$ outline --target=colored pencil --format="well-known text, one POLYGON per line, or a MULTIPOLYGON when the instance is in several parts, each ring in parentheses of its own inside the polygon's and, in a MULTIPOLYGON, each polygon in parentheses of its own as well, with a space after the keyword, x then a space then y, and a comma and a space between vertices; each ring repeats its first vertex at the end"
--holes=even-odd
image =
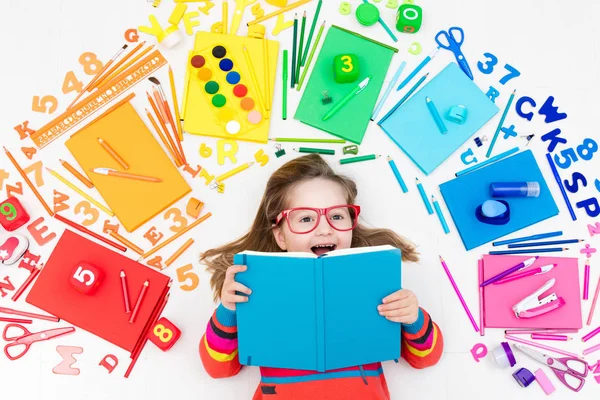
POLYGON ((273 17, 288 11, 296 8, 307 3, 312 0, 300 0, 294 3, 293 3, 281 8, 280 9, 249 22, 246 24, 249 26, 256 24, 269 19, 273 17))
POLYGON ((485 161, 475 164, 475 165, 455 173, 455 176, 458 177, 479 169, 492 163, 498 161, 511 155, 519 151, 519 147, 515 147, 511 149, 495 156, 485 161))
POLYGON ((150 104, 155 116, 159 123, 162 130, 162 135, 168 140, 172 153, 176 160, 177 168, 184 164, 181 156, 178 151, 178 149, 169 132, 157 106, 152 98, 148 92, 146 92, 147 98, 150 104))
POLYGON ((296 73, 297 46, 298 27, 298 23, 297 14, 294 15, 293 36, 292 58, 291 67, 291 88, 294 88, 296 83, 295 79, 296 73))
POLYGON ((410 97, 413 93, 426 79, 429 75, 429 73, 427 73, 422 77, 421 77, 417 83, 394 105, 378 123, 378 126, 382 124, 410 97))
POLYGON ((124 64, 104 80, 103 80, 99 86, 99 88, 109 86, 113 84, 122 72, 123 72, 128 68, 133 65, 149 52, 154 49, 154 45, 151 45, 143 50, 138 54, 126 63, 124 64))
POLYGON ((282 89, 282 119, 285 120, 287 119, 287 92, 288 70, 288 50, 283 50, 283 57, 282 78, 283 82, 282 89))
POLYGON ((21 295, 39 274, 41 271, 42 266, 40 265, 35 267, 30 274, 24 282, 14 294, 11 298, 12 301, 17 301, 21 295))
POLYGON ((165 123, 165 129, 167 134, 170 135, 170 132, 166 128, 166 122, 170 125, 173 132, 173 136, 174 142, 177 146, 177 150, 180 160, 183 165, 187 165, 187 162, 175 123, 167 100, 162 85, 158 79, 154 77, 150 77, 149 80, 156 85, 152 89, 153 95, 155 96, 156 102, 163 114, 162 118, 165 123), (159 90, 158 92, 157 87, 159 90))
POLYGON ((267 112, 264 99, 260 87, 256 72, 253 65, 249 52, 245 45, 243 47, 243 51, 248 69, 249 69, 251 78, 256 89, 259 101, 260 107, 264 114, 266 119, 269 119, 269 115, 267 112))
POLYGON ((127 248, 121 245, 103 237, 88 229, 56 213, 53 217, 77 230, 95 238, 96 239, 116 248, 117 249, 123 252, 127 252, 127 248))
POLYGON ((116 63, 96 82, 95 87, 101 87, 107 80, 107 78, 111 77, 114 72, 130 58, 142 47, 147 43, 144 41, 140 43, 127 54, 120 60, 116 63))
POLYGON ((492 255, 496 255, 517 254, 537 253, 560 252, 570 250, 567 248, 545 248, 539 249, 535 249, 510 250, 500 251, 490 251, 489 254, 492 255))
POLYGON ((584 285, 583 296, 583 300, 588 300, 589 291, 590 271, 590 262, 589 257, 586 261, 584 275, 584 285))
POLYGON ((305 48, 304 53, 301 58, 301 66, 304 67, 307 60, 308 53, 312 40, 312 39, 316 26, 320 13, 321 8, 323 0, 319 0, 318 2, 316 11, 314 16, 312 22, 305 48))
POLYGON ((500 132, 502 127, 511 105, 515 96, 516 90, 516 88, 512 93, 505 108, 503 113, 490 144, 486 153, 486 158, 489 158, 493 150, 493 148, 500 132))
POLYGON ((600 325, 599 327, 593 330, 581 338, 582 342, 585 342, 589 340, 600 333, 600 325))
POLYGON ((434 58, 437 54, 440 48, 438 47, 434 50, 427 56, 424 59, 400 84, 395 91, 399 91, 410 82, 423 67, 428 64, 430 60, 434 58))
POLYGON ((369 155, 340 159, 340 164, 346 164, 371 160, 372 160, 376 159, 380 157, 380 155, 371 154, 369 155))
POLYGON ((573 221, 578 220, 575 214, 565 189, 562 181, 555 164, 550 153, 547 153, 546 156, 551 169, 556 181, 558 185, 569 212, 573 221))
MULTIPOLYGON (((169 66, 168 70, 169 72, 169 78, 171 89, 172 95, 172 99, 174 106, 173 106, 175 114, 176 124, 177 122, 177 129, 180 142, 183 140, 183 133, 180 114, 178 103, 177 95, 175 86, 173 72, 171 67, 169 66)), ((227 4, 226 2, 223 4, 227 4)))
POLYGON ((125 160, 114 150, 110 144, 101 138, 97 138, 97 140, 100 145, 123 169, 129 169, 129 166, 125 160))
POLYGON ((311 148, 305 147, 301 147, 299 148, 294 148, 293 150, 300 153, 314 153, 328 155, 334 155, 336 150, 330 149, 311 148))
POLYGON ((41 195, 27 176, 23 170, 17 162, 13 156, 6 147, 3 147, 6 154, 9 159, 15 168, 32 191, 36 197, 50 216, 53 216, 54 214, 47 203, 46 203, 41 195))
POLYGON ((263 46, 263 61, 265 65, 264 72, 265 99, 265 107, 268 113, 271 108, 271 101, 270 74, 269 53, 268 49, 269 45, 268 46, 268 41, 265 36, 262 40, 263 46))
POLYGON ((127 284, 126 275, 125 273, 122 269, 120 272, 120 276, 122 292, 123 299, 124 303, 125 313, 129 314, 130 313, 131 313, 130 303, 127 284))
POLYGON ((600 350, 600 344, 594 346, 583 350, 583 355, 587 355, 599 350, 600 350))
POLYGON ((441 224, 445 234, 448 234, 450 231, 445 218, 439 205, 433 194, 432 196, 432 203, 439 220, 441 224))
POLYGON ((60 320, 59 318, 51 315, 44 315, 33 313, 21 311, 3 307, 0 307, 0 313, 12 315, 16 315, 30 318, 44 320, 52 322, 59 322, 60 320))
POLYGON ((580 358, 580 356, 576 354, 552 347, 522 339, 518 337, 510 335, 505 335, 505 338, 512 341, 523 344, 542 349, 554 352, 555 353, 573 357, 580 358))
POLYGON ((463 308, 471 322, 476 332, 479 332, 479 328, 470 311, 458 287, 455 282, 451 273, 447 265, 441 256, 439 256, 440 261, 449 280, 451 284, 463 307, 463 308))
POLYGON ((177 156, 175 152, 168 142, 168 140, 165 136, 163 132, 156 122, 153 116, 148 109, 145 109, 146 114, 162 142, 165 147, 168 151, 176 165, 178 168, 182 165, 177 156))
POLYGON ((433 214, 434 212, 430 203, 429 202, 428 197, 423 187, 418 178, 415 178, 415 182, 423 202, 429 215, 433 214))
MULTIPOLYGON (((395 43, 396 42, 399 40, 397 38, 390 29, 385 23, 381 17, 380 18, 379 16, 378 21, 382 26, 384 29, 392 39, 395 43)), ((363 0, 363 3, 369 4, 369 1, 367 0, 363 0)))
POLYGON ((484 281, 483 274, 483 267, 482 262, 478 262, 478 282, 479 304, 479 310, 480 320, 479 318, 480 326, 480 336, 485 336, 484 308, 483 288, 480 284, 484 281))
POLYGON ((111 230, 107 233, 112 237, 138 254, 143 254, 144 252, 141 248, 137 246, 133 243, 113 230, 111 230))
POLYGON ((394 160, 389 156, 388 155, 387 160, 393 173, 401 188, 403 192, 404 193, 408 192, 408 189, 396 165, 394 160))
MULTIPOLYGON (((300 91, 308 71, 309 70, 317 47, 318 47, 325 25, 325 21, 323 21, 311 50, 307 62, 302 71, 302 74, 299 82, 295 89, 298 91, 300 91)), ((308 43, 307 45, 307 51, 308 49, 308 43)))
POLYGON ((4 317, 0 317, 0 322, 14 323, 27 324, 31 324, 33 321, 29 319, 9 318, 4 317))
POLYGON ((253 162, 250 162, 243 164, 240 166, 221 175, 216 178, 215 181, 220 183, 221 182, 229 178, 230 177, 235 175, 247 169, 255 163, 253 162))
POLYGON ((494 242, 492 243, 494 247, 495 246, 521 242, 526 241, 543 239, 553 237, 560 236, 564 233, 561 231, 550 232, 523 237, 494 242))
POLYGON ((166 267, 165 268, 169 266, 180 256, 194 243, 194 239, 189 238, 172 256, 171 256, 167 259, 165 263, 166 267))
POLYGON ((305 27, 306 23, 306 11, 304 11, 301 24, 300 38, 299 41, 298 53, 296 71, 295 82, 297 83, 299 82, 302 56, 304 44, 305 27))
POLYGON ((145 176, 136 174, 121 172, 113 169, 107 168, 93 168, 91 172, 102 175, 109 176, 118 177, 135 180, 156 183, 162 182, 162 179, 154 177, 145 176))
POLYGON ((56 172, 46 167, 46 168, 50 173, 52 175, 66 185, 79 194, 91 203, 93 204, 110 216, 113 217, 114 213, 107 207, 103 205, 84 192, 72 183, 62 176, 56 172))
POLYGON ((511 335, 518 334, 557 334, 574 333, 578 333, 578 329, 565 329, 561 328, 547 329, 539 328, 541 329, 514 330, 505 330, 505 334, 511 335))
POLYGON ((345 144, 347 140, 341 139, 328 139, 308 138, 270 138, 269 141, 283 142, 287 142, 310 143, 326 143, 345 144))
POLYGON ((149 251, 143 254, 138 260, 138 262, 150 256, 181 236, 185 234, 198 225, 202 222, 209 218, 212 214, 208 212, 192 223, 187 226, 187 227, 176 233, 172 236, 156 246, 149 251))
POLYGON ((510 244, 509 243, 508 248, 515 248, 532 247, 536 246, 555 245, 562 244, 577 243, 582 242, 585 240, 583 239, 564 239, 566 240, 548 241, 540 242, 526 243, 510 244))
POLYGON ((437 127, 441 134, 447 134, 448 131, 435 105, 432 100, 428 97, 426 97, 426 104, 435 123, 437 127))
POLYGON ((223 34, 227 34, 228 32, 228 26, 229 22, 228 13, 228 2, 229 1, 225 0, 222 5, 222 30, 223 34))
POLYGON ((406 61, 403 61, 398 68, 393 77, 377 106, 376 106, 371 118, 370 118, 373 122, 377 117, 384 104, 392 90, 399 78, 406 65, 406 61))
POLYGON ((531 334, 531 339, 536 340, 542 340, 563 341, 567 341, 572 340, 572 338, 568 336, 564 335, 559 335, 541 334, 533 333, 535 334, 531 334))
POLYGON ((600 279, 599 277, 597 284, 594 297, 592 303, 592 305, 589 312, 587 322, 586 322, 588 326, 590 325, 593 317, 594 312, 600 291, 600 279))
POLYGON ((144 283, 136 301, 136 303, 129 319, 129 323, 134 323, 142 304, 149 286, 149 280, 146 280, 144 283))
POLYGON ((68 171, 81 182, 86 186, 91 189, 94 187, 93 183, 86 177, 84 176, 66 161, 59 159, 59 161, 64 168, 68 171))

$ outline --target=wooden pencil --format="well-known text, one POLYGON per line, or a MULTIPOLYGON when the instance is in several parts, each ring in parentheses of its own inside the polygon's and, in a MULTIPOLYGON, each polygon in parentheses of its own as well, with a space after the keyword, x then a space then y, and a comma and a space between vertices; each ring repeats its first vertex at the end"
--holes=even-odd
POLYGON ((165 263, 166 267, 165 268, 169 266, 182 254, 194 243, 194 239, 191 238, 183 244, 172 256, 167 259, 165 263))
POLYGON ((169 73, 169 77, 172 95, 172 100, 174 105, 174 109, 177 126, 179 140, 183 142, 183 137, 182 133, 183 133, 180 114, 179 109, 177 97, 172 68, 170 65, 168 69, 169 73))
POLYGON ((146 42, 145 41, 140 43, 127 54, 120 60, 116 63, 105 73, 103 77, 99 78, 94 87, 101 87, 111 75, 115 71, 137 52, 141 47, 143 47, 146 42))
POLYGON ((87 187, 91 189, 91 188, 95 188, 93 184, 88 178, 84 176, 80 173, 72 166, 66 161, 61 159, 59 159, 59 161, 64 168, 68 171, 87 187))
POLYGON ((99 88, 113 84, 120 74, 135 63, 150 51, 154 49, 154 46, 152 45, 143 50, 139 54, 123 65, 109 76, 106 80, 102 82, 102 84, 99 88))
POLYGON ((135 252, 140 255, 144 253, 144 251, 139 247, 127 239, 116 232, 112 230, 108 232, 111 237, 112 237, 135 252))
POLYGON ((163 131, 163 133, 167 139, 172 149, 174 155, 177 161, 177 166, 180 167, 183 163, 179 154, 177 148, 170 135, 167 129, 163 119, 161 118, 160 113, 156 105, 148 92, 146 92, 148 100, 161 127, 163 131))
POLYGON ((294 15, 293 38, 292 52, 291 73, 291 88, 294 88, 296 84, 295 75, 296 77, 296 67, 297 49, 296 45, 297 41, 297 35, 298 23, 297 14, 294 15))
POLYGON ((160 138, 164 146, 166 147, 174 161, 178 168, 182 165, 169 144, 166 137, 165 138, 164 134, 157 124, 152 114, 146 109, 145 110, 145 111, 153 126, 156 131, 157 131, 160 138))
POLYGON ((55 218, 71 227, 89 235, 123 252, 127 252, 127 248, 121 245, 103 237, 88 229, 62 216, 58 214, 55 214, 54 217, 55 218))

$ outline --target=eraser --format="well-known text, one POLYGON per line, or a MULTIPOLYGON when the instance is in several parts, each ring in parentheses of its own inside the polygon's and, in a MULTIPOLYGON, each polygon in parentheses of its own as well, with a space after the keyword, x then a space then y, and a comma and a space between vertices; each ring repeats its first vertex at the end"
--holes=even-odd
POLYGON ((541 368, 535 371, 535 376, 536 380, 541 387, 547 396, 548 395, 552 394, 555 390, 554 386, 547 376, 541 368))

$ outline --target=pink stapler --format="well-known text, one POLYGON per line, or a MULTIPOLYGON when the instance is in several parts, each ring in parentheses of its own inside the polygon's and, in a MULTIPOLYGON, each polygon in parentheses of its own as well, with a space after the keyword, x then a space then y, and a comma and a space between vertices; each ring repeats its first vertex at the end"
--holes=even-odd
POLYGON ((513 310, 517 318, 532 318, 555 310, 565 305, 565 300, 561 297, 557 297, 556 293, 553 293, 541 299, 539 297, 555 285, 555 278, 553 278, 548 281, 540 288, 530 295, 525 298, 514 306, 513 305, 513 310))
POLYGON ((28 238, 19 234, 13 233, 5 240, 0 245, 0 264, 7 265, 13 264, 19 260, 28 248, 29 244, 28 238))

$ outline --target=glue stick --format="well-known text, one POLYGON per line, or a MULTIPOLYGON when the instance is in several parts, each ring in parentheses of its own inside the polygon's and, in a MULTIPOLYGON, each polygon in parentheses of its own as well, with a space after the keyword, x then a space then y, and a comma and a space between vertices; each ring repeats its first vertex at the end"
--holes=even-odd
POLYGON ((540 193, 540 186, 538 182, 494 182, 490 184, 490 195, 493 197, 538 197, 540 193))

